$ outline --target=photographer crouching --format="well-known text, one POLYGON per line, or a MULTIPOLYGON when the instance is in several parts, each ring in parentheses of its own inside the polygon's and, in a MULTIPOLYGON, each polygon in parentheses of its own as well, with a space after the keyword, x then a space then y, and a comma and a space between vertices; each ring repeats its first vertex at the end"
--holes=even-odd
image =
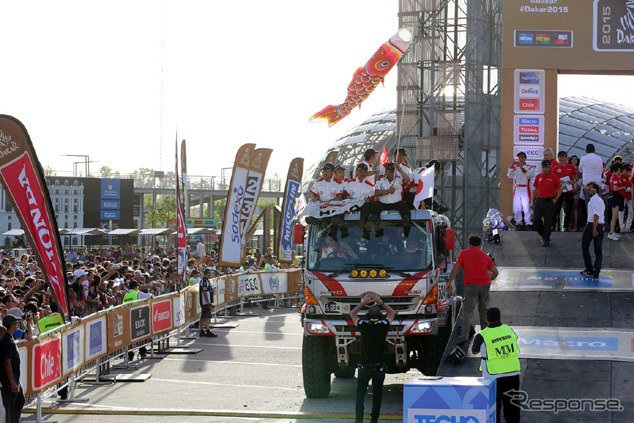
POLYGON ((382 398, 382 393, 385 376, 385 368, 384 355, 386 336, 396 313, 391 307, 384 303, 376 293, 366 293, 361 302, 349 315, 361 334, 362 350, 361 362, 358 366, 358 372, 356 402, 356 423, 362 423, 364 411, 364 399, 370 379, 372 380, 373 392, 373 403, 370 423, 378 423, 382 398), (361 309, 370 303, 374 303, 369 309, 364 319, 360 319, 358 314, 361 309), (382 309, 386 311, 386 317, 381 314, 382 309))

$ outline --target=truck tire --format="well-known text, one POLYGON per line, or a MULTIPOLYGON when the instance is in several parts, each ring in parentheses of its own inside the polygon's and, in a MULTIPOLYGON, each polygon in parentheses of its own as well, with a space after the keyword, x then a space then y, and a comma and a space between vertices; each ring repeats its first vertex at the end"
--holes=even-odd
POLYGON ((349 379, 354 378, 355 374, 355 368, 351 368, 345 367, 347 368, 339 368, 334 371, 334 373, 335 377, 343 379, 349 379))
POLYGON ((325 398, 329 396, 331 386, 330 369, 329 369, 327 357, 330 350, 328 342, 332 340, 327 337, 313 336, 304 336, 302 350, 302 359, 303 381, 305 394, 307 398, 325 398))
POLYGON ((424 350, 423 367, 418 369, 426 376, 435 376, 445 351, 449 339, 451 335, 451 323, 449 318, 445 326, 439 328, 437 336, 430 336, 423 340, 424 350))

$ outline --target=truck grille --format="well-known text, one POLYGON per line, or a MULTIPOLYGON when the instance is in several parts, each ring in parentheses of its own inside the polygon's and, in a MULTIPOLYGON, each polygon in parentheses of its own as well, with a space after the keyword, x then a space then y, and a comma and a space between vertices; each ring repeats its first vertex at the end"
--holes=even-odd
MULTIPOLYGON (((420 300, 420 296, 412 296, 408 297, 404 296, 388 296, 386 297, 381 297, 384 302, 390 306, 393 310, 401 312, 404 311, 414 311, 420 300)), ((332 301, 349 304, 351 305, 351 309, 361 302, 361 297, 336 297, 327 297, 325 302, 332 301)))
MULTIPOLYGON (((346 333, 357 332, 359 331, 358 327, 349 325, 335 325, 335 329, 337 333, 348 332, 346 333)), ((389 331, 392 332, 402 332, 404 328, 404 325, 391 325, 389 331)))

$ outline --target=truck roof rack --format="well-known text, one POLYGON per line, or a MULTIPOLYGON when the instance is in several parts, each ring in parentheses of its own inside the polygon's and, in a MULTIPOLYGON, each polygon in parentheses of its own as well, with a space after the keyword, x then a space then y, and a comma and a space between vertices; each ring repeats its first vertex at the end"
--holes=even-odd
MULTIPOLYGON (((432 218, 436 213, 430 210, 411 210, 411 216, 412 220, 428 220, 432 218)), ((402 220, 398 211, 382 211, 380 218, 383 221, 393 221, 402 220)), ((361 214, 357 213, 346 214, 345 219, 347 221, 356 221, 360 220, 360 215, 361 214)))

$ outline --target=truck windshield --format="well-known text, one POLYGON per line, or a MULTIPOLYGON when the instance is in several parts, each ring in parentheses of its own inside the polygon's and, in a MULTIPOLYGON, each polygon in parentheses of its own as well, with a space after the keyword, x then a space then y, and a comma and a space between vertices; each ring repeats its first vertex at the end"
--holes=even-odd
POLYGON ((336 271, 349 270, 359 267, 385 268, 397 271, 419 271, 431 268, 433 251, 432 236, 429 236, 429 221, 414 221, 408 237, 403 236, 402 223, 397 221, 392 222, 386 221, 382 222, 383 232, 382 237, 377 237, 372 229, 369 241, 363 238, 363 232, 360 222, 347 222, 349 236, 337 241, 327 235, 328 230, 320 231, 317 226, 312 226, 309 240, 307 264, 309 270, 324 271, 336 271))

